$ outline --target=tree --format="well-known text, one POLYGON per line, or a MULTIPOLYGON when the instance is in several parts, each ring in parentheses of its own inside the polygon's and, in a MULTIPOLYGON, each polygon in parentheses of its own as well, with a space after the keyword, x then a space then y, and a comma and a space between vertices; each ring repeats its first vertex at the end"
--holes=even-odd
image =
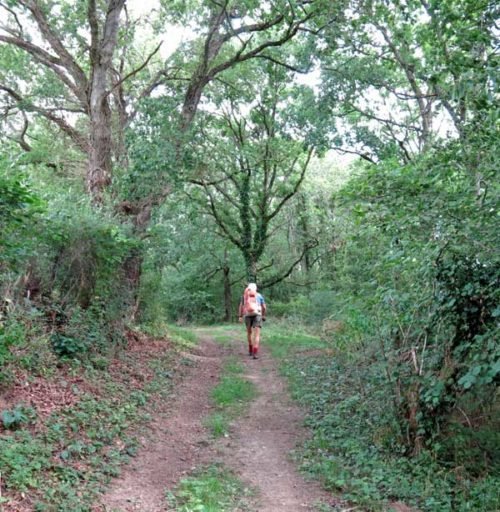
MULTIPOLYGON (((191 178, 190 182, 204 192, 200 195, 195 191, 191 195, 216 222, 220 234, 240 251, 245 262, 248 280, 256 281, 259 270, 259 265, 270 239, 273 235, 284 207, 298 192, 303 181, 314 149, 293 137, 293 128, 280 108, 288 94, 292 93, 285 82, 288 76, 275 68, 276 75, 260 75, 260 94, 253 86, 253 93, 257 96, 253 105, 231 102, 225 105, 223 114, 211 117, 209 127, 204 127, 201 151, 197 156, 200 166, 206 167, 205 176, 200 179, 191 178), (247 118, 241 112, 249 108, 251 112, 247 118)), ((269 286, 289 275, 294 267, 311 247, 313 241, 309 241, 300 257, 289 266, 281 275, 270 278, 261 286, 269 286)))
POLYGON ((326 44, 321 56, 324 84, 324 102, 337 119, 337 125, 347 127, 346 134, 333 140, 341 150, 357 153, 368 161, 376 162, 392 154, 403 162, 408 162, 437 143, 441 143, 448 137, 463 137, 466 125, 475 115, 479 102, 489 101, 496 57, 494 50, 494 7, 488 0, 477 2, 469 0, 434 2, 415 0, 398 1, 390 5, 380 0, 362 1, 355 0, 350 3, 350 14, 341 30, 326 30, 323 37, 326 44))
POLYGON ((39 115, 56 125, 79 148, 89 156, 86 180, 87 189, 97 202, 101 202, 103 191, 111 181, 113 141, 110 99, 121 78, 111 80, 115 71, 113 59, 118 42, 118 36, 125 0, 109 0, 103 7, 94 0, 88 0, 85 11, 82 4, 75 10, 71 3, 61 2, 55 6, 41 0, 21 0, 15 3, 1 2, 0 8, 6 19, 0 30, 0 40, 3 44, 3 53, 31 67, 31 76, 21 74, 22 82, 16 83, 17 73, 24 70, 12 69, 1 77, 0 86, 3 96, 5 114, 22 113, 24 123, 19 141, 24 149, 30 149, 26 139, 31 114, 39 115), (78 129, 68 118, 72 116, 85 116, 88 121, 88 129, 78 129), (81 23, 87 23, 88 31, 81 32, 81 23), (33 80, 33 69, 37 70, 37 79, 33 80))
POLYGON ((499 198, 493 154, 498 146, 498 135, 492 124, 495 110, 492 87, 495 79, 494 16, 491 2, 457 1, 437 2, 412 1, 396 2, 397 10, 382 1, 353 2, 348 34, 328 34, 338 47, 325 50, 324 75, 328 82, 323 94, 333 111, 351 124, 350 135, 338 143, 355 142, 347 149, 358 153, 372 164, 336 197, 348 222, 341 280, 337 284, 349 298, 349 307, 355 305, 356 313, 372 320, 373 335, 381 339, 380 350, 395 403, 395 412, 410 453, 417 454, 429 446, 435 433, 446 429, 455 411, 462 406, 470 388, 486 403, 492 401, 498 353, 492 342, 495 335, 495 309, 497 301, 498 260, 494 248, 498 243, 493 216, 499 198))

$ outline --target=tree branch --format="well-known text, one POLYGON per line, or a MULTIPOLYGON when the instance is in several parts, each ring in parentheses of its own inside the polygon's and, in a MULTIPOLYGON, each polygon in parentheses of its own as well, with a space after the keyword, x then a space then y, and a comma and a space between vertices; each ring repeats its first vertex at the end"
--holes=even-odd
POLYGON ((76 96, 82 105, 86 105, 86 96, 81 87, 77 86, 64 72, 63 69, 66 69, 63 61, 59 58, 52 55, 41 48, 29 42, 19 38, 0 35, 0 42, 13 45, 25 51, 29 54, 39 63, 54 72, 59 78, 76 96))
POLYGON ((340 152, 343 154, 352 154, 356 155, 372 164, 377 165, 377 161, 375 161, 372 157, 365 153, 362 153, 358 151, 354 150, 350 150, 338 147, 337 147, 332 148, 336 151, 340 152))
POLYGON ((272 57, 268 55, 257 55, 256 58, 261 58, 259 59, 267 60, 287 69, 293 72, 295 72, 301 74, 305 74, 309 73, 310 69, 310 67, 307 69, 300 69, 296 67, 281 61, 272 57))
POLYGON ((3 90, 19 103, 24 103, 24 111, 30 111, 38 113, 47 119, 55 123, 63 132, 67 134, 82 151, 86 152, 88 148, 86 139, 83 134, 79 132, 67 123, 64 119, 54 115, 52 111, 38 106, 30 102, 27 102, 18 92, 7 86, 0 84, 0 90, 3 90))
POLYGON ((163 42, 160 42, 153 52, 149 55, 142 65, 130 72, 122 78, 117 81, 107 93, 109 96, 112 92, 119 87, 127 80, 138 73, 147 66, 152 58, 159 50, 163 42))
POLYGON ((281 210, 286 202, 292 197, 296 194, 300 186, 304 179, 307 168, 314 151, 314 149, 310 148, 307 155, 306 160, 301 171, 299 178, 295 184, 293 190, 284 196, 278 204, 272 213, 269 214, 267 218, 268 221, 272 220, 281 210))
POLYGON ((243 247, 241 243, 238 239, 234 237, 225 223, 220 216, 215 205, 215 201, 209 191, 207 190, 209 200, 210 208, 209 210, 211 215, 214 219, 219 227, 221 228, 225 235, 235 246, 241 250, 243 250, 243 247))
POLYGON ((52 30, 42 10, 36 0, 18 0, 20 4, 27 8, 32 14, 42 35, 62 61, 63 65, 72 76, 76 85, 77 83, 81 90, 86 90, 88 83, 87 77, 84 72, 64 46, 60 39, 52 30))
POLYGON ((304 257, 307 252, 315 247, 319 244, 317 240, 312 240, 307 244, 305 245, 300 255, 290 266, 284 273, 279 276, 270 279, 261 284, 260 288, 264 289, 274 285, 282 281, 288 277, 293 271, 298 264, 302 261, 304 257))

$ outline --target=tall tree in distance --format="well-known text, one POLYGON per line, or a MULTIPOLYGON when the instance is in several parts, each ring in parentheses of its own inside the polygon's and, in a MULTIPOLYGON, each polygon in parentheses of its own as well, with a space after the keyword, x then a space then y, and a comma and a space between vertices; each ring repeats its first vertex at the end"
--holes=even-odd
MULTIPOLYGON (((219 234, 239 250, 244 260, 248 280, 256 281, 259 271, 259 266, 278 225, 283 208, 298 192, 304 179, 314 148, 297 137, 287 117, 281 109, 286 103, 284 99, 296 91, 288 85, 289 75, 273 64, 271 72, 258 74, 258 84, 253 84, 252 93, 257 97, 253 103, 225 102, 222 115, 212 115, 203 132, 203 141, 197 158, 204 175, 200 178, 193 177, 190 182, 200 190, 191 192, 191 197, 196 199, 204 211, 211 215, 218 227, 219 234)), ((303 253, 285 269, 273 269, 271 277, 262 282, 263 287, 269 286, 287 277, 315 242, 310 241, 304 248, 303 253)), ((266 262, 266 266, 273 267, 272 259, 266 262)))

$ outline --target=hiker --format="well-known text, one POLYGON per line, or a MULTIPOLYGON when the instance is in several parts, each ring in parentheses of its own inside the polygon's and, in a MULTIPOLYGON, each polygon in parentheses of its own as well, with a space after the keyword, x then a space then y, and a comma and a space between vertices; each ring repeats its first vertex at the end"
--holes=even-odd
POLYGON ((254 283, 249 283, 240 301, 238 314, 239 322, 243 322, 244 317, 247 333, 249 355, 258 360, 258 355, 260 340, 260 330, 262 326, 262 322, 266 320, 266 306, 264 298, 261 294, 257 292, 257 285, 254 283))

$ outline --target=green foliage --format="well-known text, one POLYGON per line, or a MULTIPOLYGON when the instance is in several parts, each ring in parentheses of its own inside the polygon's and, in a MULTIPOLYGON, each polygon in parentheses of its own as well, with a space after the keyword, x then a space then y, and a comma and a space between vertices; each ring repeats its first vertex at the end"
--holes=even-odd
POLYGON ((268 344, 273 355, 281 359, 286 357, 290 354, 297 352, 306 352, 310 350, 323 349, 327 348, 329 345, 315 336, 308 334, 299 325, 290 325, 285 321, 280 325, 270 327, 266 326, 265 337, 266 344, 268 344))
POLYGON ((58 356, 67 357, 74 357, 82 354, 87 352, 88 348, 85 343, 84 340, 76 338, 69 337, 59 333, 53 333, 50 339, 52 347, 54 351, 58 356))
MULTIPOLYGON (((59 357, 68 358, 85 358, 91 354, 106 353, 110 342, 117 344, 122 343, 123 339, 120 331, 116 331, 116 325, 108 325, 110 311, 103 304, 101 308, 96 301, 89 309, 84 309, 77 305, 71 308, 61 309, 61 315, 65 322, 50 334, 50 344, 53 350, 59 357)), ((52 310, 56 309, 54 304, 52 310)))
MULTIPOLYGON (((0 270, 4 272, 7 268, 17 270, 28 257, 33 255, 33 249, 32 244, 28 242, 31 232, 39 214, 43 212, 43 202, 29 187, 26 182, 26 178, 21 175, 15 166, 9 165, 0 153, 0 270)), ((4 281, 0 275, 0 284, 4 281)))
POLYGON ((169 507, 174 507, 177 512, 227 512, 235 510, 246 510, 247 498, 251 493, 237 477, 220 465, 214 465, 199 470, 192 476, 183 479, 173 492, 167 491, 167 499, 169 507))
POLYGON ((3 380, 3 375, 2 370, 7 362, 12 359, 12 354, 9 348, 16 345, 22 345, 25 341, 25 334, 26 336, 25 328, 22 322, 14 318, 10 318, 4 323, 0 323, 0 380, 3 380))
MULTIPOLYGON (((151 68, 136 62, 133 28, 121 29, 119 39, 129 79, 115 91, 136 111, 126 137, 127 152, 118 145, 113 180, 100 206, 91 203, 84 189, 82 154, 37 117, 56 118, 70 108, 65 130, 87 135, 86 104, 49 65, 47 69, 20 48, 5 44, 0 47, 6 134, 0 146, 0 363, 4 385, 18 364, 42 375, 51 373, 49 345, 57 357, 79 359, 96 368, 107 369, 106 351, 119 345, 132 306, 151 331, 162 331, 165 322, 214 322, 236 306, 243 278, 258 271, 268 284, 285 274, 289 277, 265 290, 271 313, 284 318, 282 326, 307 322, 323 340, 265 329, 275 356, 329 349, 339 358, 329 367, 324 360, 299 367, 314 410, 320 411, 310 422, 319 435, 312 444, 311 471, 321 473, 332 488, 343 488, 353 500, 380 507, 394 493, 425 510, 497 509, 490 491, 497 472, 496 402, 500 375, 498 337, 500 261, 498 257, 498 137, 496 11, 490 0, 397 1, 394 9, 387 1, 275 2, 266 9, 253 0, 238 5, 214 33, 209 29, 216 7, 210 2, 162 2, 162 14, 177 22, 189 20, 198 35, 209 33, 222 49, 200 66, 205 46, 200 38, 184 43, 171 59, 159 94, 133 106, 128 100, 150 90, 151 68), (321 152, 334 147, 361 155, 370 165, 355 164, 347 173, 311 168, 320 177, 307 181, 302 172, 312 146, 321 152), (182 102, 191 98, 175 70, 206 84, 201 104, 217 107, 203 110, 190 130, 178 131, 182 102), (286 32, 299 38, 282 49, 268 46, 263 59, 248 59, 214 77, 209 72, 235 54, 237 59, 266 40, 286 32), (275 18, 279 23, 245 41, 241 54, 228 25, 275 18), (309 70, 313 64, 322 68, 317 88, 298 83, 293 69, 309 70), (134 255, 143 260, 140 290, 127 270, 134 255), (294 16, 309 12, 306 30, 294 30, 294 16), (341 415, 354 418, 347 433, 341 415), (444 476, 442 492, 435 485, 440 470, 444 476), (18 143, 29 152, 20 157, 18 143), (409 458, 388 456, 390 450, 409 458), (320 404, 313 396, 319 385, 320 404)), ((108 415, 126 423, 145 396, 138 392, 127 407, 83 401, 75 416, 49 426, 62 450, 49 497, 68 510, 80 510, 74 483, 87 478, 68 462, 89 459, 121 429, 108 415), (97 443, 72 439, 79 428, 90 429, 97 443), (101 420, 93 411, 102 407, 107 431, 97 432, 90 425, 101 420)), ((62 0, 44 11, 52 31, 65 45, 86 74, 89 70, 87 38, 81 32, 87 9, 62 0)), ((236 366, 225 374, 214 396, 223 411, 212 420, 219 433, 229 429, 225 409, 249 398, 236 366)), ((7 1, 6 31, 18 31, 30 15, 19 2, 7 1)), ((120 453, 109 449, 102 475, 115 473, 120 453)), ((21 429, 26 413, 7 410, 6 424, 21 429)), ((178 346, 189 346, 194 339, 173 327, 169 330, 178 346)), ((30 463, 39 459, 34 447, 19 483, 33 481, 30 463)), ((19 33, 37 44, 36 23, 30 23, 19 33)), ((116 143, 123 135, 117 122, 112 125, 116 143)), ((6 459, 4 473, 16 473, 6 459)), ((151 32, 163 28, 160 17, 151 32)))
POLYGON ((478 148, 452 142, 406 165, 387 160, 375 167, 363 169, 334 195, 336 219, 333 230, 342 242, 323 275, 333 276, 323 297, 313 308, 315 291, 278 307, 289 319, 310 320, 315 328, 336 326, 328 338, 337 356, 330 364, 320 360, 297 362, 291 371, 297 382, 296 392, 313 408, 311 425, 317 433, 307 452, 305 464, 312 473, 320 475, 332 489, 342 489, 351 500, 373 509, 396 497, 425 510, 496 510, 499 502, 493 490, 496 480, 498 411, 495 404, 498 380, 498 312, 499 268, 496 217, 498 193, 490 150, 484 145, 487 139, 495 149, 497 135, 482 133, 481 147, 485 157, 480 164, 485 189, 475 189, 470 169, 463 166, 461 159, 478 148), (443 487, 436 488, 437 475, 442 475, 443 487))
MULTIPOLYGON (((105 349, 109 343, 120 342, 123 322, 123 309, 129 303, 131 290, 124 285, 122 275, 124 261, 133 245, 127 228, 120 226, 107 215, 92 211, 86 202, 76 202, 71 194, 62 195, 56 187, 52 192, 45 191, 45 209, 37 213, 36 217, 23 217, 26 228, 16 231, 16 244, 29 251, 25 257, 16 257, 15 264, 10 265, 10 273, 4 272, 0 277, 0 288, 9 304, 4 321, 0 328, 0 358, 5 359, 8 354, 6 350, 12 339, 11 329, 28 329, 30 336, 41 336, 49 327, 51 344, 57 354, 72 357, 105 349)), ((23 345, 23 337, 20 332, 15 334, 18 345, 23 345)))
MULTIPOLYGON (((372 510, 386 510, 387 503, 399 500, 427 512, 436 511, 496 510, 499 504, 497 491, 498 476, 484 476, 484 472, 492 471, 493 467, 482 468, 480 476, 470 471, 471 459, 466 470, 462 464, 465 460, 456 460, 456 464, 463 469, 457 471, 442 460, 450 443, 458 444, 471 437, 467 432, 461 442, 456 436, 457 432, 449 432, 446 436, 448 446, 439 448, 439 455, 425 450, 412 460, 404 456, 407 450, 404 432, 400 431, 396 419, 396 403, 390 386, 384 376, 385 366, 381 363, 366 365, 359 358, 355 364, 339 357, 309 356, 291 348, 283 371, 290 380, 294 397, 310 411, 306 423, 313 433, 300 455, 302 470, 321 480, 329 490, 340 492, 351 502, 372 510), (300 357, 292 357, 294 352, 300 357)), ((491 432, 476 436, 477 450, 484 455, 486 450, 493 465, 499 434, 491 432)), ((470 446, 462 445, 464 457, 471 457, 470 446)))
MULTIPOLYGON (((184 194, 172 195, 172 203, 158 214, 162 220, 151 232, 146 259, 144 263, 140 295, 143 307, 141 321, 152 325, 160 319, 181 324, 186 323, 211 324, 220 321, 224 315, 223 267, 227 266, 230 270, 230 276, 244 274, 243 266, 236 251, 228 249, 215 234, 213 224, 208 218, 197 216, 195 205, 186 201, 184 194)), ((233 301, 232 308, 236 312, 236 305, 233 301)))
POLYGON ((163 330, 163 334, 167 333, 170 340, 182 347, 192 347, 196 345, 198 341, 198 337, 196 333, 189 329, 173 325, 169 325, 163 330))
POLYGON ((24 491, 41 486, 45 480, 44 471, 51 467, 51 448, 41 440, 33 438, 28 432, 21 431, 11 435, 0 437, 0 466, 2 470, 2 478, 3 484, 10 488, 16 489, 20 491, 24 491))
POLYGON ((5 429, 10 430, 15 430, 31 422, 36 418, 36 414, 35 410, 31 407, 27 407, 21 404, 17 404, 13 409, 9 410, 9 409, 2 411, 1 416, 2 423, 5 429))
MULTIPOLYGON (((0 435, 0 469, 3 485, 14 491, 29 492, 36 504, 36 510, 72 510, 84 512, 96 502, 98 493, 102 492, 103 485, 119 473, 119 466, 137 453, 138 441, 131 436, 131 429, 149 422, 150 418, 145 408, 153 393, 168 393, 171 388, 171 379, 173 368, 171 353, 159 353, 157 358, 150 363, 155 373, 153 379, 145 385, 143 389, 131 390, 128 380, 114 381, 106 369, 100 370, 89 366, 85 378, 102 390, 102 394, 91 395, 75 388, 80 398, 73 406, 60 409, 45 420, 43 429, 38 429, 36 438, 25 430, 27 423, 35 421, 34 410, 20 406, 2 413, 2 419, 13 422, 10 428, 17 427, 14 432, 6 431, 0 435)), ((120 353, 124 371, 135 372, 133 361, 127 362, 127 353, 120 353)))
POLYGON ((280 317, 292 322, 297 322, 299 325, 304 323, 313 325, 316 324, 320 326, 324 319, 330 317, 332 311, 338 300, 333 290, 315 290, 306 295, 300 294, 296 294, 288 302, 274 301, 273 299, 272 306, 273 316, 280 317))
POLYGON ((31 192, 23 181, 23 177, 18 175, 7 174, 6 163, 1 161, 0 200, 0 226, 2 229, 2 234, 5 234, 9 224, 12 223, 18 226, 22 224, 35 212, 42 202, 31 192))
MULTIPOLYGON (((342 257, 344 283, 339 283, 352 302, 358 302, 363 315, 377 319, 366 326, 365 343, 377 334, 390 341, 386 348, 387 364, 392 366, 393 379, 398 378, 404 389, 400 415, 407 417, 411 409, 417 410, 420 433, 429 439, 437 425, 444 421, 465 390, 472 388, 476 378, 483 396, 493 398, 491 384, 497 376, 498 352, 494 341, 497 331, 495 313, 498 302, 499 263, 495 253, 494 219, 490 209, 471 198, 469 177, 450 167, 449 155, 441 155, 442 161, 426 168, 423 163, 401 168, 387 167, 377 168, 377 176, 371 173, 353 181, 345 192, 354 194, 352 202, 344 195, 345 204, 363 222, 351 226, 350 240, 342 257), (419 404, 412 404, 409 395, 418 388, 419 404), (362 257, 357 252, 359 244, 371 247, 362 257), (367 298, 359 304, 356 294, 367 298), (413 363, 406 357, 414 351, 413 363), (383 190, 384 200, 378 200, 383 190)), ((351 315, 341 306, 336 316, 349 324, 351 315)))

